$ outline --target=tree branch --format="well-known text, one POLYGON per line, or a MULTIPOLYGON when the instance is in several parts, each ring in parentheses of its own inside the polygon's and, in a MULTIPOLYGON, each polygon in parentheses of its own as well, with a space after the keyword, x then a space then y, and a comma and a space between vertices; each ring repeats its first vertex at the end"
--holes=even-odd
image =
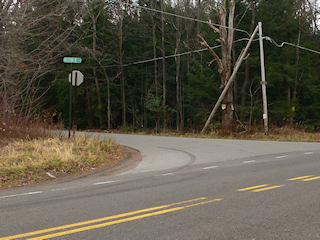
POLYGON ((219 34, 220 34, 220 31, 217 27, 213 26, 211 20, 209 20, 209 25, 213 30, 219 34))
POLYGON ((221 74, 223 70, 223 67, 221 59, 219 57, 212 49, 206 41, 202 36, 198 34, 197 36, 203 41, 199 43, 201 44, 201 45, 207 48, 212 55, 213 55, 217 62, 219 66, 219 73, 221 74))

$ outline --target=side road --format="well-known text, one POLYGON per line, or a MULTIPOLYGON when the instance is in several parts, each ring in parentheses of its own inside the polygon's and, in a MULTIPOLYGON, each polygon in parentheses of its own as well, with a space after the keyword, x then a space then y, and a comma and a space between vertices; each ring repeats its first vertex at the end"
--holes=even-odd
MULTIPOLYGON (((117 134, 103 133, 91 133, 88 135, 96 136, 102 139, 111 137, 114 141, 119 143, 124 146, 128 146, 141 152, 142 160, 135 168, 124 173, 127 174, 136 174, 153 171, 164 171, 183 168, 190 165, 215 163, 232 160, 249 158, 266 155, 275 154, 284 154, 294 152, 316 151, 320 150, 320 143, 283 142, 261 141, 237 140, 213 139, 194 138, 151 136, 141 135, 117 134)), ((89 134, 80 132, 76 134, 89 134)))

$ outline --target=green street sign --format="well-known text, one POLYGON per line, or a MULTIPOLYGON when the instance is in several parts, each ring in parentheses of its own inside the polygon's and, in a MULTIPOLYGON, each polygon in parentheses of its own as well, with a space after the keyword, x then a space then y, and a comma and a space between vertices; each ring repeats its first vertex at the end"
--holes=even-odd
POLYGON ((82 59, 78 57, 64 57, 63 60, 64 63, 81 63, 82 61, 82 59))

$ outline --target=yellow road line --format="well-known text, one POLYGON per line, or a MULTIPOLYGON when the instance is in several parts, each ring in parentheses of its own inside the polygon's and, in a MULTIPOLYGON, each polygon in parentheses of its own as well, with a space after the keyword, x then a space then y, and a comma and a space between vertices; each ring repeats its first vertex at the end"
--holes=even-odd
POLYGON ((253 186, 251 187, 239 189, 236 191, 246 191, 259 188, 267 186, 269 186, 269 184, 265 184, 263 185, 253 186))
POLYGON ((76 227, 89 224, 105 221, 114 219, 128 216, 146 212, 157 210, 173 206, 187 203, 194 202, 202 200, 206 200, 208 198, 203 197, 201 198, 193 199, 185 201, 160 206, 151 208, 144 209, 126 213, 106 217, 102 218, 95 219, 67 225, 41 230, 16 235, 0 238, 0 240, 8 240, 31 236, 50 232, 69 228, 76 227))
POLYGON ((309 175, 307 176, 303 176, 289 179, 288 180, 292 181, 299 180, 311 177, 315 176, 313 175, 309 175))
POLYGON ((254 190, 251 192, 259 192, 273 189, 278 188, 285 186, 286 185, 280 185, 276 186, 272 186, 264 188, 254 190))
POLYGON ((30 240, 40 240, 52 238, 71 234, 90 230, 104 227, 121 223, 128 222, 148 217, 153 216, 159 215, 167 213, 181 210, 189 207, 193 207, 199 205, 206 204, 218 201, 220 201, 223 199, 215 199, 207 201, 198 203, 196 203, 191 205, 179 207, 172 208, 155 212, 145 214, 127 218, 109 222, 89 226, 70 230, 56 233, 38 237, 27 239, 30 240))
POLYGON ((30 240, 36 240, 47 239, 56 237, 70 234, 85 231, 100 228, 116 224, 120 223, 127 222, 143 218, 162 214, 180 210, 184 208, 182 207, 175 207, 177 208, 173 208, 156 212, 140 215, 128 218, 118 220, 100 224, 84 227, 71 230, 57 233, 47 235, 33 238, 28 239, 30 240))
POLYGON ((187 208, 196 206, 210 203, 224 200, 222 199, 215 199, 211 200, 203 202, 193 204, 185 206, 182 208, 187 208))
POLYGON ((310 178, 302 180, 303 181, 310 181, 320 179, 320 176, 318 176, 316 177, 310 178))

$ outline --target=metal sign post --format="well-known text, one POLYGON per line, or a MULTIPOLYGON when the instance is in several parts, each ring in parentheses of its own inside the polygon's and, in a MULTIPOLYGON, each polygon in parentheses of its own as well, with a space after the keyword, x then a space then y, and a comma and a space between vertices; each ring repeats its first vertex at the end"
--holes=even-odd
MULTIPOLYGON (((75 87, 74 102, 74 111, 73 116, 74 114, 73 119, 73 134, 75 137, 75 133, 76 117, 76 107, 77 91, 77 76, 78 78, 77 73, 76 71, 75 76, 75 87)), ((70 75, 73 75, 73 71, 72 74, 70 75)))
MULTIPOLYGON (((69 124, 68 137, 70 140, 71 134, 71 129, 72 113, 72 84, 70 84, 70 89, 69 93, 70 91, 69 104, 69 124)), ((71 73, 73 70, 73 64, 71 64, 71 73)), ((72 75, 71 77, 71 83, 72 81, 72 75)))
MULTIPOLYGON (((70 63, 71 65, 71 73, 69 76, 69 80, 71 84, 70 85, 70 90, 69 107, 69 131, 68 136, 70 140, 71 137, 71 133, 72 115, 72 94, 73 78, 74 80, 73 73, 73 63, 81 63, 82 61, 82 59, 78 57, 64 57, 63 60, 64 63, 70 63)), ((77 72, 79 72, 78 70, 75 74, 75 83, 77 87, 77 72)), ((76 101, 75 100, 74 107, 75 108, 76 101)), ((81 73, 82 77, 82 81, 83 81, 83 76, 81 73)), ((75 92, 75 99, 76 97, 76 90, 75 92)), ((81 82, 79 85, 82 83, 83 82, 81 82)))

